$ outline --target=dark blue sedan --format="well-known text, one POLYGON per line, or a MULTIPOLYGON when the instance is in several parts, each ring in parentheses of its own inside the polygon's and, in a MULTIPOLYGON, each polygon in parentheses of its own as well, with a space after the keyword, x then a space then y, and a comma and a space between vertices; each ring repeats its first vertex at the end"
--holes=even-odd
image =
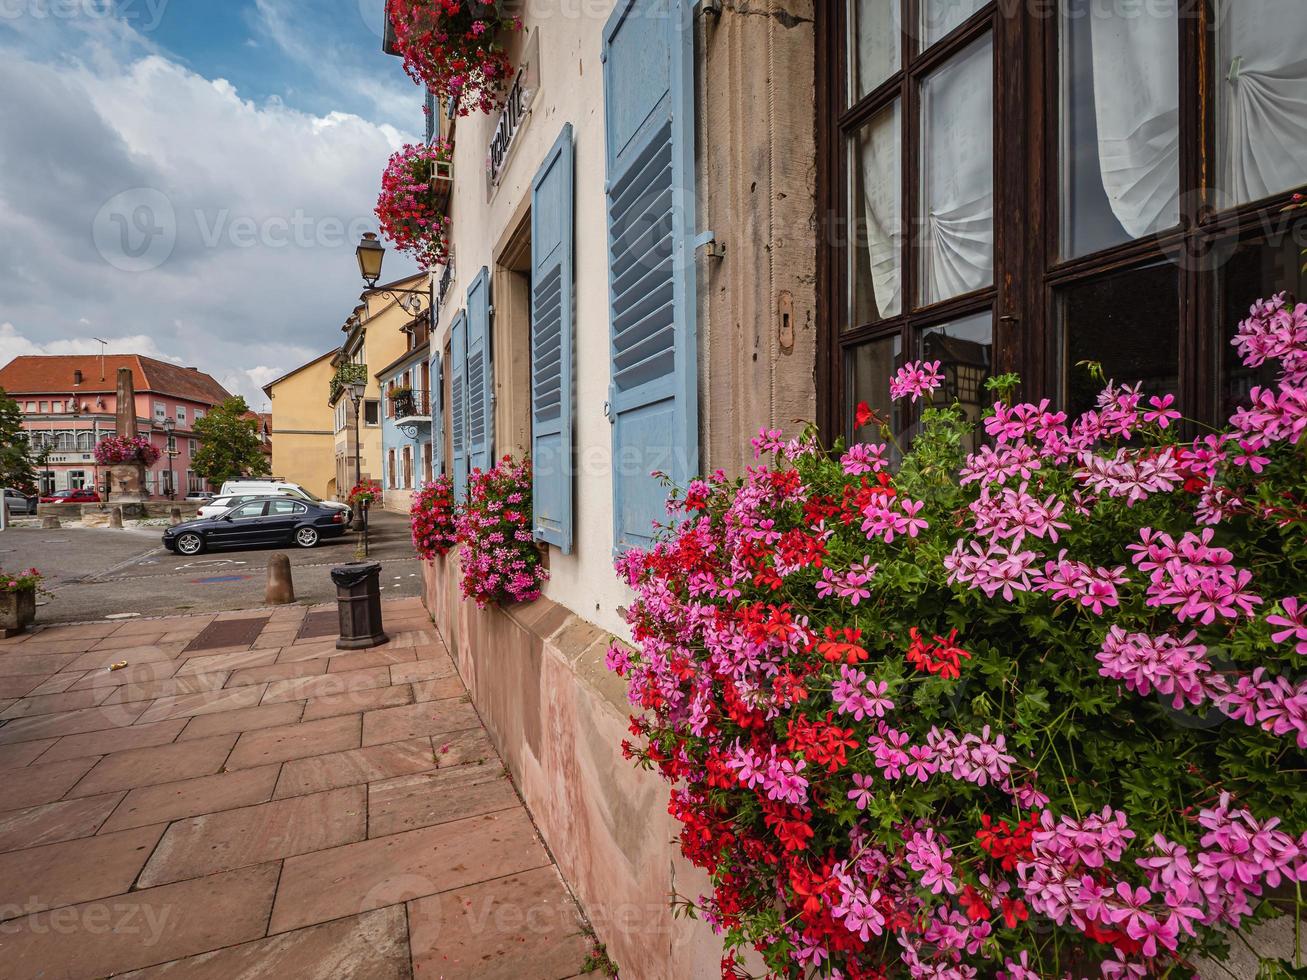
POLYGON ((217 516, 185 522, 169 528, 163 535, 162 542, 167 549, 186 556, 199 554, 209 549, 250 547, 291 544, 312 549, 320 540, 342 536, 347 528, 345 511, 332 509, 306 501, 280 496, 248 500, 217 516))

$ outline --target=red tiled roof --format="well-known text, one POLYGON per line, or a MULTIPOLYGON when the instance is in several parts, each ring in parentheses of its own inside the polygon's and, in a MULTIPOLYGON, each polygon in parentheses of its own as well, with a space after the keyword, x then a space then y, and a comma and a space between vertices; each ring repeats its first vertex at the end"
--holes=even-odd
POLYGON ((0 370, 0 387, 12 395, 70 393, 73 389, 75 371, 82 371, 82 381, 78 391, 85 393, 113 392, 116 388, 117 370, 123 367, 132 369, 135 391, 167 395, 214 406, 232 396, 211 376, 194 368, 184 367, 141 355, 127 354, 105 354, 102 361, 100 355, 25 355, 14 358, 0 370))

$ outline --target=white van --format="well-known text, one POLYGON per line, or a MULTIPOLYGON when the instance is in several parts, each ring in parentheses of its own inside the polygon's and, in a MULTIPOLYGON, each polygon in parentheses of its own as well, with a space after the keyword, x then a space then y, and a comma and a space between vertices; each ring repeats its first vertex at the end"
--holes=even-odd
POLYGON ((238 496, 290 496, 316 503, 326 508, 342 510, 348 515, 347 520, 352 519, 352 511, 348 505, 334 501, 325 501, 295 483, 272 479, 238 479, 224 482, 219 493, 219 497, 238 496))

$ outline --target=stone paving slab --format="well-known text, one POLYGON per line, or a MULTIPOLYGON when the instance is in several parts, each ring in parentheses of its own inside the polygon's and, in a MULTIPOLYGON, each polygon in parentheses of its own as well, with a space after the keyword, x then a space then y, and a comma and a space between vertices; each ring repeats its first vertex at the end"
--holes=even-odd
POLYGON ((339 980, 343 978, 365 978, 369 980, 408 980, 412 976, 405 909, 397 905, 315 926, 122 975, 119 980, 223 980, 265 978, 297 978, 301 980, 339 980))
POLYGON ((409 599, 384 603, 389 643, 375 650, 341 653, 329 637, 298 638, 304 608, 49 628, 0 642, 0 978, 25 978, 310 978, 504 977, 513 980, 561 980, 578 975, 586 952, 580 916, 520 802, 445 650, 419 602, 409 599), (262 630, 234 647, 185 650, 211 623, 267 618, 262 630))
POLYGON ((548 867, 408 902, 414 975, 419 978, 441 978, 445 980, 517 980, 522 974, 523 962, 530 962, 533 976, 564 980, 574 975, 588 948, 576 909, 555 867, 548 867))

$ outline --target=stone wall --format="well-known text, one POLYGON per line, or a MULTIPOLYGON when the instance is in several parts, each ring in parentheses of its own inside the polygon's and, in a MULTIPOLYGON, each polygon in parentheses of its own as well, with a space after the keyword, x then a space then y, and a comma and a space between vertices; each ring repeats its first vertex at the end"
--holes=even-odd
POLYGON ((629 734, 624 685, 603 666, 608 635, 548 599, 504 609, 492 607, 482 610, 458 597, 457 560, 451 556, 425 566, 425 602, 453 655, 474 702, 559 868, 626 980, 711 977, 720 975, 721 943, 702 922, 673 917, 669 898, 674 892, 695 899, 707 889, 707 877, 681 859, 675 843, 679 828, 666 813, 668 787, 656 774, 638 770, 622 757, 619 744, 629 734))

